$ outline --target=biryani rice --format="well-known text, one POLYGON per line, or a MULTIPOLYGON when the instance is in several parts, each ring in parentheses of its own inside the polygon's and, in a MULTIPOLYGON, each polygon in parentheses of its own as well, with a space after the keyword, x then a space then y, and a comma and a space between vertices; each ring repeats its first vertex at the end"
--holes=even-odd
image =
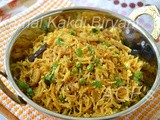
POLYGON ((18 79, 26 84, 33 90, 34 94, 30 97, 33 101, 42 106, 52 111, 66 115, 80 117, 94 117, 110 115, 115 113, 126 109, 140 100, 136 98, 141 98, 144 94, 142 89, 145 85, 141 84, 135 80, 134 75, 139 74, 138 78, 143 79, 142 76, 141 70, 146 63, 141 60, 137 57, 130 54, 131 50, 130 48, 122 44, 121 30, 115 27, 104 29, 97 28, 89 25, 80 28, 66 28, 56 29, 52 32, 45 34, 40 35, 36 40, 33 40, 32 44, 33 48, 25 50, 25 55, 30 56, 34 53, 43 45, 47 42, 47 47, 45 51, 32 62, 31 62, 26 58, 11 65, 12 70, 19 69, 20 74, 18 79), (133 95, 135 91, 138 93, 133 95))

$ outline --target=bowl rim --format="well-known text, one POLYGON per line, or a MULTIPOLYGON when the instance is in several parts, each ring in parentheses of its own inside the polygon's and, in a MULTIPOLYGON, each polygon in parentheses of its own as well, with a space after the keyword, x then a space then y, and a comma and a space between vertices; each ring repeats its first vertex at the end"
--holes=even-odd
POLYGON ((145 30, 140 26, 138 25, 133 21, 126 17, 114 12, 107 10, 94 7, 71 7, 69 8, 65 8, 54 10, 52 10, 48 12, 43 13, 35 17, 30 20, 29 21, 33 21, 28 24, 28 21, 28 20, 18 28, 11 38, 8 44, 7 45, 5 53, 5 60, 4 62, 6 73, 8 77, 8 79, 14 89, 18 95, 22 97, 26 102, 37 110, 47 115, 64 119, 75 120, 73 119, 80 120, 100 120, 111 119, 126 115, 134 111, 141 106, 147 101, 148 101, 155 92, 159 85, 160 81, 160 58, 159 60, 160 56, 159 51, 156 45, 152 36, 145 30), (157 60, 157 64, 158 68, 157 75, 154 83, 152 87, 144 97, 137 103, 123 111, 113 114, 107 116, 95 117, 90 118, 80 117, 75 117, 64 115, 59 113, 53 112, 41 106, 34 102, 25 95, 18 87, 14 81, 12 76, 11 74, 9 60, 11 52, 12 47, 15 42, 17 37, 19 36, 21 32, 31 24, 36 21, 40 20, 42 18, 48 17, 48 16, 69 11, 73 11, 71 10, 88 10, 102 13, 109 14, 119 19, 123 20, 127 22, 140 31, 140 33, 144 35, 152 46, 156 55, 157 60))

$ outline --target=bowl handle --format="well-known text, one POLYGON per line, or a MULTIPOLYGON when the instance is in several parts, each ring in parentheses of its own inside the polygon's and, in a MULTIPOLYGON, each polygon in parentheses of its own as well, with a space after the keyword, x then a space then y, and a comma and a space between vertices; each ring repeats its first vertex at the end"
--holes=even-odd
MULTIPOLYGON (((0 78, 0 89, 14 101, 19 104, 26 104, 26 103, 21 97, 17 95, 12 93, 4 84, 0 78)), ((5 72, 2 72, 1 68, 0 71, 0 75, 5 76, 3 77, 7 78, 7 76, 5 72)))
POLYGON ((129 16, 130 19, 134 21, 141 15, 146 14, 150 15, 153 19, 154 23, 154 27, 152 33, 151 34, 155 40, 157 40, 160 34, 160 15, 157 8, 155 7, 157 6, 143 6, 145 7, 141 7, 134 10, 129 16))

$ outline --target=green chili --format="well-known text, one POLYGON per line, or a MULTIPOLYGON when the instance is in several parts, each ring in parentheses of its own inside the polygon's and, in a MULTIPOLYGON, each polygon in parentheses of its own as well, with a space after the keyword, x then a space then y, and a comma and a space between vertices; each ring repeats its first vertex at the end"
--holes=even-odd
POLYGON ((25 90, 29 88, 29 85, 28 85, 22 81, 21 80, 17 80, 16 82, 19 88, 21 89, 25 89, 25 90))
POLYGON ((33 97, 34 96, 34 92, 32 88, 28 85, 22 81, 21 80, 17 80, 16 82, 19 88, 23 90, 24 90, 24 91, 29 98, 33 97))

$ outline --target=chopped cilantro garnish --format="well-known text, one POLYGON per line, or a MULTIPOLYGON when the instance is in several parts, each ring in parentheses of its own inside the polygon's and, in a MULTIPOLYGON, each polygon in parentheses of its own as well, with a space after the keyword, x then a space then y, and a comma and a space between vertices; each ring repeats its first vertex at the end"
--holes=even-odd
POLYGON ((98 66, 98 69, 102 70, 102 66, 98 66))
POLYGON ((53 64, 52 63, 51 70, 52 70, 56 69, 58 66, 58 61, 56 62, 53 64))
POLYGON ((96 57, 93 61, 95 62, 93 63, 100 63, 100 60, 97 58, 96 57))
POLYGON ((94 33, 98 33, 98 30, 96 28, 92 28, 92 32, 94 33))
POLYGON ((100 81, 94 81, 92 82, 92 86, 93 86, 97 88, 101 88, 102 86, 102 82, 100 81))
POLYGON ((46 85, 50 85, 55 78, 55 71, 58 66, 58 61, 53 64, 52 65, 50 69, 50 72, 43 77, 45 78, 43 78, 46 84, 46 85))
POLYGON ((98 40, 98 44, 103 43, 104 43, 104 40, 98 40))
POLYGON ((55 78, 54 72, 53 74, 47 74, 44 78, 44 82, 45 80, 46 85, 50 85, 55 78))
POLYGON ((42 28, 47 34, 49 31, 49 27, 50 29, 49 23, 45 20, 43 20, 42 23, 42 28))
POLYGON ((124 85, 124 83, 119 77, 115 77, 116 84, 122 86, 124 85))
POLYGON ((59 45, 63 44, 63 39, 62 38, 58 38, 56 43, 59 45))
POLYGON ((75 33, 72 29, 70 32, 71 35, 75 35, 75 33))
POLYGON ((94 49, 88 46, 88 49, 92 55, 93 54, 95 53, 94 49))
POLYGON ((135 81, 139 83, 143 78, 142 72, 140 71, 136 71, 133 75, 132 77, 135 81))

